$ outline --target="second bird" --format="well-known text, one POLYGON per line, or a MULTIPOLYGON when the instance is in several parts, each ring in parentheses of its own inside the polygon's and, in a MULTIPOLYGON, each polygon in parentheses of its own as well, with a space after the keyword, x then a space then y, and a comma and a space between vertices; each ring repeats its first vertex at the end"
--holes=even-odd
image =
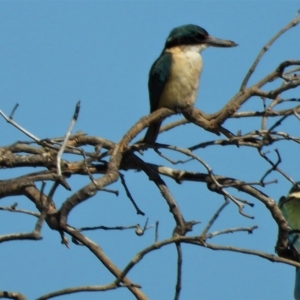
MULTIPOLYGON (((148 84, 150 103, 150 111, 151 113, 158 109, 163 107, 175 110, 179 110, 195 103, 197 95, 199 83, 199 79, 202 69, 202 60, 200 52, 209 46, 220 47, 233 47, 238 45, 235 42, 216 38, 209 35, 207 31, 199 26, 190 24, 174 28, 170 33, 166 41, 165 46, 159 58, 155 61, 150 70, 148 84)), ((158 135, 162 121, 151 123, 144 138, 144 142, 149 144, 154 143, 158 135)))
MULTIPOLYGON (((287 197, 281 197, 279 201, 278 205, 281 210, 284 217, 288 223, 289 227, 289 234, 288 236, 289 246, 293 253, 294 257, 297 261, 300 261, 300 182, 297 182, 292 188, 289 193, 287 197)), ((300 300, 300 268, 296 268, 296 276, 294 294, 295 300, 300 300)))

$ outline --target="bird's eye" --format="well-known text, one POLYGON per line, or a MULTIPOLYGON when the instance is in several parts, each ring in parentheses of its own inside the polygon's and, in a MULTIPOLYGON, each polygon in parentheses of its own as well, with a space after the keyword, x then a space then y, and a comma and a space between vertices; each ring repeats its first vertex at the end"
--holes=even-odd
POLYGON ((198 33, 196 38, 197 38, 198 41, 201 41, 205 39, 205 36, 203 34, 199 33, 198 33))

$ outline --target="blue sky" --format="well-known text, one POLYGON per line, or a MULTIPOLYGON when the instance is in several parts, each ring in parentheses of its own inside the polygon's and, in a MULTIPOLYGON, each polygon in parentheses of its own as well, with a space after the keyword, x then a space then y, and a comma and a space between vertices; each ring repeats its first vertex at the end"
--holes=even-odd
MULTIPOLYGON (((246 1, 4 1, 0 1, 0 109, 9 115, 16 102, 20 105, 14 117, 15 121, 40 138, 63 136, 68 127, 76 102, 81 99, 81 110, 74 131, 81 130, 88 134, 102 137, 117 142, 134 123, 149 112, 147 81, 150 66, 160 53, 171 29, 180 25, 191 23, 204 27, 211 35, 236 41, 240 46, 232 49, 208 49, 203 52, 204 67, 196 106, 208 113, 216 112, 236 93, 246 73, 261 47, 281 28, 291 20, 300 7, 298 1, 246 1)), ((181 299, 291 299, 294 281, 294 268, 251 256, 183 245, 183 278, 181 299)), ((63 288, 84 285, 106 284, 112 281, 112 277, 88 250, 72 244, 69 250, 60 244, 60 236, 44 225, 42 241, 9 242, 1 244, 2 265, 0 269, 1 289, 18 291, 33 299, 45 293, 63 288)), ((239 233, 217 237, 212 243, 250 248, 273 253, 277 235, 276 224, 262 204, 248 197, 248 201, 255 201, 255 207, 245 210, 256 218, 252 221, 239 215, 236 207, 231 203, 211 230, 258 225, 259 229, 251 235, 239 233)), ((69 223, 74 226, 126 226, 145 222, 145 218, 136 214, 119 182, 110 187, 120 191, 119 197, 105 193, 100 193, 74 210, 69 217, 69 223)), ((176 253, 173 244, 150 254, 129 273, 129 278, 143 287, 143 291, 152 299, 173 299, 176 274, 176 253)), ((254 149, 227 147, 212 147, 195 152, 211 166, 216 174, 235 177, 247 181, 258 181, 269 166, 258 155, 254 149)), ((165 179, 187 220, 201 220, 201 225, 195 226, 193 234, 199 233, 224 199, 209 192, 204 184, 186 182, 179 185, 169 179, 165 179)), ((154 185, 144 174, 124 171, 127 183, 136 201, 149 219, 150 225, 160 220, 159 239, 166 239, 172 234, 174 223, 167 206, 154 185)), ((155 231, 149 230, 144 237, 138 237, 131 231, 86 233, 90 238, 97 242, 119 268, 124 268, 136 252, 153 243, 155 231)), ((254 82, 277 67, 280 62, 287 59, 299 59, 300 26, 292 29, 276 42, 263 59, 249 83, 254 82)), ((216 137, 193 125, 187 125, 161 135, 157 141, 187 147, 216 137)), ((32 230, 36 220, 24 215, 1 212, 0 234, 32 230)), ((282 169, 299 181, 299 162, 292 159, 297 147, 283 142, 270 147, 270 157, 275 158, 274 149, 279 148, 283 155, 282 169)), ((64 299, 134 299, 125 288, 104 294, 93 293, 65 296, 64 299)), ((0 119, 1 146, 27 139, 22 133, 0 119)), ((271 174, 269 179, 276 179, 280 183, 261 189, 276 200, 290 189, 290 183, 278 174, 271 174)), ((240 129, 245 132, 259 128, 260 119, 226 121, 225 127, 234 132, 240 129)), ((15 197, 0 201, 3 206, 18 202, 20 208, 36 210, 25 198, 15 197)), ((154 163, 172 166, 149 150, 141 158, 154 163)), ((12 178, 33 170, 1 170, 1 179, 12 178)), ((74 192, 89 181, 86 177, 73 177, 69 182, 74 192)), ((299 121, 291 119, 281 128, 297 136, 299 121)), ((174 168, 203 172, 204 168, 194 161, 174 168)), ((61 188, 55 196, 56 206, 60 206, 70 194, 61 188)), ((252 99, 243 110, 261 110, 261 99, 252 99)), ((176 153, 164 152, 173 159, 185 159, 176 153)), ((299 88, 285 96, 299 96, 299 88)))

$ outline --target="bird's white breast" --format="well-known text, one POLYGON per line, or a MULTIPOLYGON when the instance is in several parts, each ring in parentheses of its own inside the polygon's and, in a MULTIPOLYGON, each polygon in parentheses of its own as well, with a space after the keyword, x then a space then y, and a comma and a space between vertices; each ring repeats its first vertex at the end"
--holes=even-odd
POLYGON ((294 197, 300 199, 300 192, 298 191, 299 192, 294 192, 288 195, 289 199, 291 197, 294 197))
POLYGON ((159 107, 167 107, 172 109, 181 108, 194 104, 196 100, 199 84, 199 78, 201 73, 202 67, 202 60, 200 52, 203 48, 200 46, 194 45, 196 46, 182 46, 174 47, 165 51, 172 53, 172 62, 169 77, 162 94, 159 103, 159 107))

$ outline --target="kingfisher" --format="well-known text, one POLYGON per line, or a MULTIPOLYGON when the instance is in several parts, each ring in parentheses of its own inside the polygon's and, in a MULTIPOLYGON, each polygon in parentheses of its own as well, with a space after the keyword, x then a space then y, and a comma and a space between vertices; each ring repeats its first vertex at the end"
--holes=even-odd
MULTIPOLYGON (((195 103, 199 85, 199 80, 202 69, 202 59, 200 52, 209 46, 220 47, 233 47, 238 46, 234 41, 220 39, 209 35, 207 31, 199 26, 190 24, 177 27, 172 30, 167 39, 163 50, 161 54, 153 64, 150 70, 148 85, 150 104, 150 113, 160 108, 168 108, 180 112, 180 110, 195 103)), ((150 124, 143 141, 145 143, 151 144, 156 141, 162 121, 158 121, 150 124)))
MULTIPOLYGON (((278 205, 280 209, 290 228, 288 237, 289 245, 290 249, 291 249, 296 260, 300 262, 300 182, 297 182, 292 188, 289 193, 287 197, 282 196, 279 201, 278 205)), ((294 293, 294 299, 300 300, 300 269, 296 267, 296 275, 294 293)))

